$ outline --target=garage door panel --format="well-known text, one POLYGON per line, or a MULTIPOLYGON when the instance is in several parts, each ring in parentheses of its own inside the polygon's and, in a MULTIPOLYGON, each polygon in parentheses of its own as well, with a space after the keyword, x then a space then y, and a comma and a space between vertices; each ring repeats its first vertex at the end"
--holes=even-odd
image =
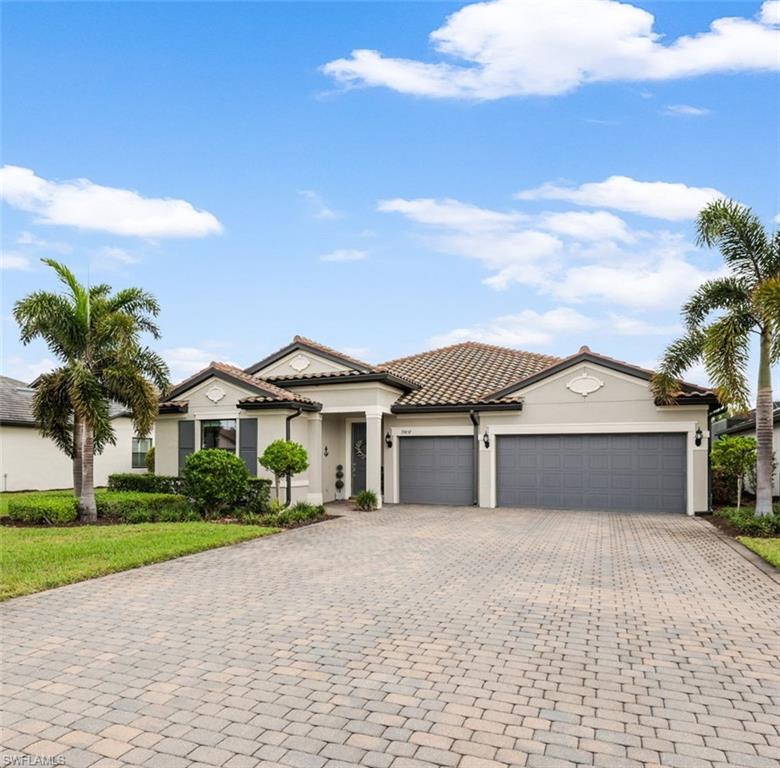
POLYGON ((670 512, 684 512, 686 504, 686 436, 681 434, 608 434, 604 435, 501 435, 497 437, 497 502, 499 506, 535 506, 545 508, 626 510, 670 512))
MULTIPOLYGON (((473 481, 473 437, 401 437, 399 443, 399 478, 400 502, 405 503, 423 503, 465 505, 472 505, 474 496, 473 481)), ((516 469, 513 459, 509 456, 509 463, 501 470, 509 475, 514 474, 516 469)))

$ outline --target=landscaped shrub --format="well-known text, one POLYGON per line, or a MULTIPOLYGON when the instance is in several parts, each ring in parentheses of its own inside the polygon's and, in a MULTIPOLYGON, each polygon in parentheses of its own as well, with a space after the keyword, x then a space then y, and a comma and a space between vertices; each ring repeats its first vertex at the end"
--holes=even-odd
POLYGON ((717 510, 716 514, 724 518, 741 533, 750 536, 775 536, 780 535, 780 509, 776 506, 772 515, 763 517, 756 517, 752 507, 743 507, 739 509, 732 507, 728 507, 717 510))
POLYGON ((365 490, 357 494, 355 501, 357 508, 363 511, 370 511, 376 509, 378 504, 377 496, 375 492, 370 490, 365 490))
POLYGON ((108 492, 96 495, 98 518, 118 522, 131 522, 176 521, 180 519, 200 519, 196 511, 193 515, 184 514, 190 512, 191 508, 184 497, 171 494, 148 493, 142 492, 108 492), (163 520, 159 515, 167 515, 170 519, 163 520))
POLYGON ((271 481, 265 478, 258 478, 250 476, 246 493, 239 503, 240 507, 254 514, 261 515, 267 514, 271 511, 270 506, 270 493, 271 481))
POLYGON ((196 508, 208 519, 235 508, 247 493, 250 477, 243 461, 233 453, 220 449, 204 449, 189 455, 184 466, 185 493, 196 508))
POLYGON ((242 511, 240 518, 242 523, 282 528, 290 528, 312 522, 325 516, 326 512, 324 506, 307 504, 303 502, 299 503, 278 513, 271 513, 263 515, 257 515, 247 511, 242 511))
POLYGON ((42 494, 38 495, 26 494, 15 499, 12 495, 8 500, 8 516, 12 521, 39 524, 65 524, 75 521, 78 515, 78 502, 75 496, 42 494))
POLYGON ((147 470, 150 474, 154 474, 155 470, 155 449, 153 445, 148 450, 145 456, 145 465, 147 470))
POLYGON ((125 491, 147 493, 162 493, 181 494, 184 490, 184 481, 182 477, 150 474, 128 473, 119 473, 108 476, 108 490, 113 491, 125 491))
POLYGON ((260 465, 272 473, 275 480, 275 498, 279 500, 280 477, 290 477, 306 470, 309 465, 307 452, 301 444, 287 440, 275 440, 266 447, 262 456, 257 459, 260 465))

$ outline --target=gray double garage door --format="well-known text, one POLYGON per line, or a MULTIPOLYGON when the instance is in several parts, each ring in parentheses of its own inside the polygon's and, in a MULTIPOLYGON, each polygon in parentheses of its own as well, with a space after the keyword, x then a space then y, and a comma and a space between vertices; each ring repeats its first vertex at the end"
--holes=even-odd
MULTIPOLYGON (((686 437, 682 434, 573 434, 569 435, 502 435, 496 437, 496 491, 498 506, 565 509, 670 512, 684 512, 686 508, 686 437)), ((405 437, 400 440, 400 499, 401 503, 472 504, 474 497, 474 443, 472 437, 405 437)))

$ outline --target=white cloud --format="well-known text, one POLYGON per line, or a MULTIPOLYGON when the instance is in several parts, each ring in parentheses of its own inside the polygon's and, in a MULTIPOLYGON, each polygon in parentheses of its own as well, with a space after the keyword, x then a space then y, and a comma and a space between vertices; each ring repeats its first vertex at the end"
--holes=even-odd
POLYGON ((238 366, 238 364, 224 359, 219 353, 212 350, 192 347, 175 347, 162 350, 161 355, 171 370, 171 380, 174 384, 190 376, 209 365, 213 361, 219 361, 238 366))
POLYGON ((364 250, 354 249, 338 249, 331 252, 324 254, 319 257, 321 261, 328 262, 351 262, 364 260, 368 258, 368 252, 364 250))
POLYGON ((36 215, 36 221, 43 224, 69 226, 81 229, 107 232, 118 235, 152 238, 202 237, 222 231, 222 225, 212 213, 199 210, 185 200, 170 198, 147 198, 132 190, 103 186, 86 179, 59 182, 43 179, 27 168, 7 165, 0 168, 0 196, 10 206, 36 215))
POLYGON ((24 231, 17 236, 16 243, 22 245, 62 254, 68 254, 73 251, 73 247, 67 243, 56 241, 45 240, 32 233, 24 231))
POLYGON ((313 190, 307 189, 297 191, 299 195, 308 202, 313 212, 315 218, 323 220, 334 220, 342 218, 344 214, 329 207, 324 201, 320 194, 313 190))
POLYGON ((760 19, 763 24, 770 25, 780 25, 780 0, 769 0, 768 2, 764 2, 761 8, 760 19))
POLYGON ((0 254, 0 270, 30 271, 32 267, 31 263, 27 256, 16 251, 2 251, 0 254))
POLYGON ((367 360, 370 356, 371 350, 367 347, 340 347, 341 351, 346 355, 361 360, 367 360))
POLYGON ((512 212, 500 212, 482 208, 453 199, 438 200, 429 198, 406 199, 396 198, 378 202, 377 209, 382 212, 394 212, 402 214, 418 223, 467 231, 488 231, 508 228, 526 218, 523 214, 512 212))
POLYGON ((665 107, 664 114, 670 116, 693 117, 699 117, 711 115, 711 110, 706 108, 693 106, 694 105, 681 104, 679 105, 669 105, 665 107))
POLYGON ((96 251, 92 260, 92 266, 96 268, 101 268, 110 270, 139 263, 140 259, 135 255, 122 248, 106 246, 101 248, 96 251))
POLYGON ((20 380, 29 384, 42 374, 52 370, 57 367, 58 363, 49 358, 40 358, 36 360, 29 360, 19 356, 11 356, 6 359, 3 371, 3 375, 20 380))
POLYGON ((621 265, 591 264, 569 268, 562 278, 551 285, 551 290, 559 299, 567 301, 588 300, 600 300, 633 308, 654 309, 678 307, 701 282, 723 275, 721 270, 709 272, 696 267, 685 259, 683 246, 676 253, 673 246, 621 265))
POLYGON ((780 213, 778 214, 776 214, 774 218, 774 223, 780 224, 780 213))
POLYGON ((713 188, 692 187, 679 183, 641 181, 625 176, 611 176, 603 181, 585 183, 577 187, 563 186, 552 183, 547 183, 537 188, 520 192, 515 197, 521 200, 561 200, 585 206, 610 208, 651 217, 677 221, 695 218, 699 211, 712 200, 723 197, 722 193, 713 188))
POLYGON ((429 341, 432 346, 444 346, 465 341, 475 341, 509 347, 538 346, 549 344, 557 334, 581 332, 595 327, 594 321, 571 308, 561 307, 541 313, 534 310, 524 310, 516 314, 501 316, 486 323, 462 328, 457 328, 447 333, 435 336, 429 341))
POLYGON ((666 325, 650 322, 640 318, 612 313, 610 316, 608 327, 612 330, 621 335, 634 335, 638 336, 659 335, 666 336, 679 333, 681 329, 679 324, 670 324, 666 325))
POLYGON ((321 68, 327 74, 348 87, 378 86, 421 97, 491 100, 512 96, 559 95, 594 82, 670 80, 707 74, 779 70, 780 31, 774 28, 780 14, 775 0, 763 4, 759 18, 729 17, 714 19, 708 30, 666 42, 654 28, 654 16, 646 10, 616 0, 496 0, 468 5, 449 15, 442 26, 431 33, 429 41, 443 60, 431 61, 387 57, 377 50, 354 49, 350 57, 329 62, 321 68))
POLYGON ((604 211, 587 212, 575 211, 557 213, 547 213, 541 215, 541 226, 545 229, 579 240, 594 241, 613 240, 623 242, 631 242, 636 239, 636 235, 630 231, 625 222, 614 214, 604 211))

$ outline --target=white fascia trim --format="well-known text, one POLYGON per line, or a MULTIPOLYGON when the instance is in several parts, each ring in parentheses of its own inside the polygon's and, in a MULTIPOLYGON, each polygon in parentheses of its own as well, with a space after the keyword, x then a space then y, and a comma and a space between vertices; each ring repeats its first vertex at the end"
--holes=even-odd
MULTIPOLYGON (((325 414, 347 414, 382 415, 388 415, 392 413, 389 407, 376 405, 364 405, 328 406, 324 406, 318 413, 325 414)), ((362 420, 362 417, 357 416, 352 420, 362 420)))

